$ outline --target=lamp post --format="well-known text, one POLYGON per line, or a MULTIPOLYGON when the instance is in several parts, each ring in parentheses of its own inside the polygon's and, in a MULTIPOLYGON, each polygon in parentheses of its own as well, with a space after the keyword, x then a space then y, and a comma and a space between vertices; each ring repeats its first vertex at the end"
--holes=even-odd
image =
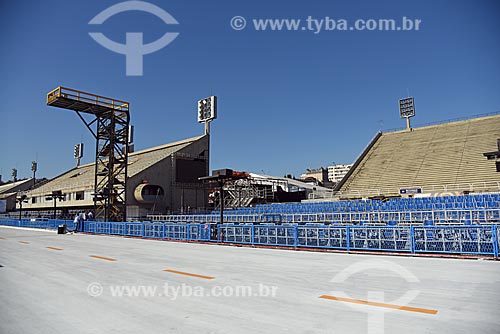
POLYGON ((27 200, 27 196, 26 194, 22 194, 16 198, 17 203, 18 201, 19 207, 19 220, 23 219, 22 218, 22 207, 23 203, 27 203, 26 198, 27 200))
POLYGON ((53 200, 54 202, 53 211, 54 209, 53 216, 54 221, 56 218, 57 203, 57 199, 59 199, 59 201, 63 201, 65 198, 65 194, 63 194, 61 190, 56 190, 58 191, 52 191, 52 193, 46 197, 46 200, 53 200))

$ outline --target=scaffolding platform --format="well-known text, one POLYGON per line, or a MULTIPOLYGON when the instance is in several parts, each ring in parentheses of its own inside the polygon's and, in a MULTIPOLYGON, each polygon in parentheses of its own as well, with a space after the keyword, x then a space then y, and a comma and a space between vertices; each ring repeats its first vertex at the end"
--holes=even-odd
POLYGON ((59 86, 47 94, 47 105, 64 109, 75 111, 96 139, 95 172, 94 199, 95 217, 107 221, 126 221, 127 174, 129 134, 130 120, 129 103, 127 102, 64 87, 59 86), (83 118, 82 113, 94 116, 83 118))
POLYGON ((110 110, 129 113, 129 103, 124 101, 119 100, 93 94, 64 87, 59 86, 47 94, 47 105, 76 111, 90 114, 99 115, 110 111, 110 110))

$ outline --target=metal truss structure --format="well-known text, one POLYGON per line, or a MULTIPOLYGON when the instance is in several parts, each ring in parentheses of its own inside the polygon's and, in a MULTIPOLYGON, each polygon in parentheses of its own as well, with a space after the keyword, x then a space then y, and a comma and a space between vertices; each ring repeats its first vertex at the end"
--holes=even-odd
POLYGON ((47 105, 75 111, 96 139, 95 162, 95 174, 94 195, 95 216, 106 221, 126 221, 128 150, 130 117, 129 103, 122 101, 76 90, 59 86, 47 94, 47 105), (82 114, 94 116, 89 122, 82 114))

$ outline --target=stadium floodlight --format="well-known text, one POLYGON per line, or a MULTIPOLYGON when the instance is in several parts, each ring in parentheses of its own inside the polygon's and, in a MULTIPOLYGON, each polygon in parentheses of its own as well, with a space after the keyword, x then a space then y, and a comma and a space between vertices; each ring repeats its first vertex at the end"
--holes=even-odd
POLYGON ((32 161, 31 169, 33 173, 33 188, 36 184, 36 175, 37 167, 37 163, 36 161, 32 161))
POLYGON ((410 118, 415 116, 415 112, 414 99, 413 97, 408 97, 399 100, 399 104, 400 116, 402 118, 406 118, 407 122, 407 128, 409 129, 411 128, 410 123, 410 118))
POLYGON ((83 156, 83 143, 79 143, 74 145, 74 157, 77 162, 77 168, 80 164, 80 161, 83 156))
POLYGON ((208 97, 198 101, 198 122, 200 123, 212 121, 212 120, 217 118, 217 97, 215 96, 212 96, 208 97))

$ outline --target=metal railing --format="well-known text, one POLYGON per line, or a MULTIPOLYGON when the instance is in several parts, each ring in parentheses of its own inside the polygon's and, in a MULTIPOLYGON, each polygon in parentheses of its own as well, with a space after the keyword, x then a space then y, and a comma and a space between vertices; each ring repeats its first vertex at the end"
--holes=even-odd
MULTIPOLYGON (((462 224, 466 225, 475 224, 493 224, 500 223, 500 208, 483 208, 481 209, 452 209, 430 210, 398 211, 325 212, 323 213, 273 213, 237 214, 224 214, 224 223, 293 223, 297 224, 308 223, 356 224, 462 224)), ((165 221, 183 223, 181 222, 198 223, 215 223, 220 222, 220 215, 216 214, 208 214, 206 215, 148 215, 148 219, 154 222, 160 222, 165 221)))
POLYGON ((47 104, 53 101, 57 98, 61 97, 78 101, 86 103, 90 103, 96 105, 116 110, 124 111, 128 112, 129 108, 129 103, 124 101, 119 100, 98 95, 65 87, 59 86, 47 94, 47 104))
MULTIPOLYGON (((192 224, 137 222, 105 222, 87 221, 84 225, 84 232, 97 234, 130 236, 166 240, 203 241, 209 241, 226 243, 301 248, 318 248, 351 251, 380 251, 415 254, 426 253, 461 254, 484 255, 498 257, 500 245, 499 235, 500 225, 480 226, 358 226, 312 225, 299 225, 285 224, 281 225, 267 224, 258 225, 254 224, 192 224)), ((0 225, 4 225, 54 229, 61 224, 67 224, 70 228, 74 228, 73 222, 57 220, 19 220, 5 219, 0 221, 0 225)))

